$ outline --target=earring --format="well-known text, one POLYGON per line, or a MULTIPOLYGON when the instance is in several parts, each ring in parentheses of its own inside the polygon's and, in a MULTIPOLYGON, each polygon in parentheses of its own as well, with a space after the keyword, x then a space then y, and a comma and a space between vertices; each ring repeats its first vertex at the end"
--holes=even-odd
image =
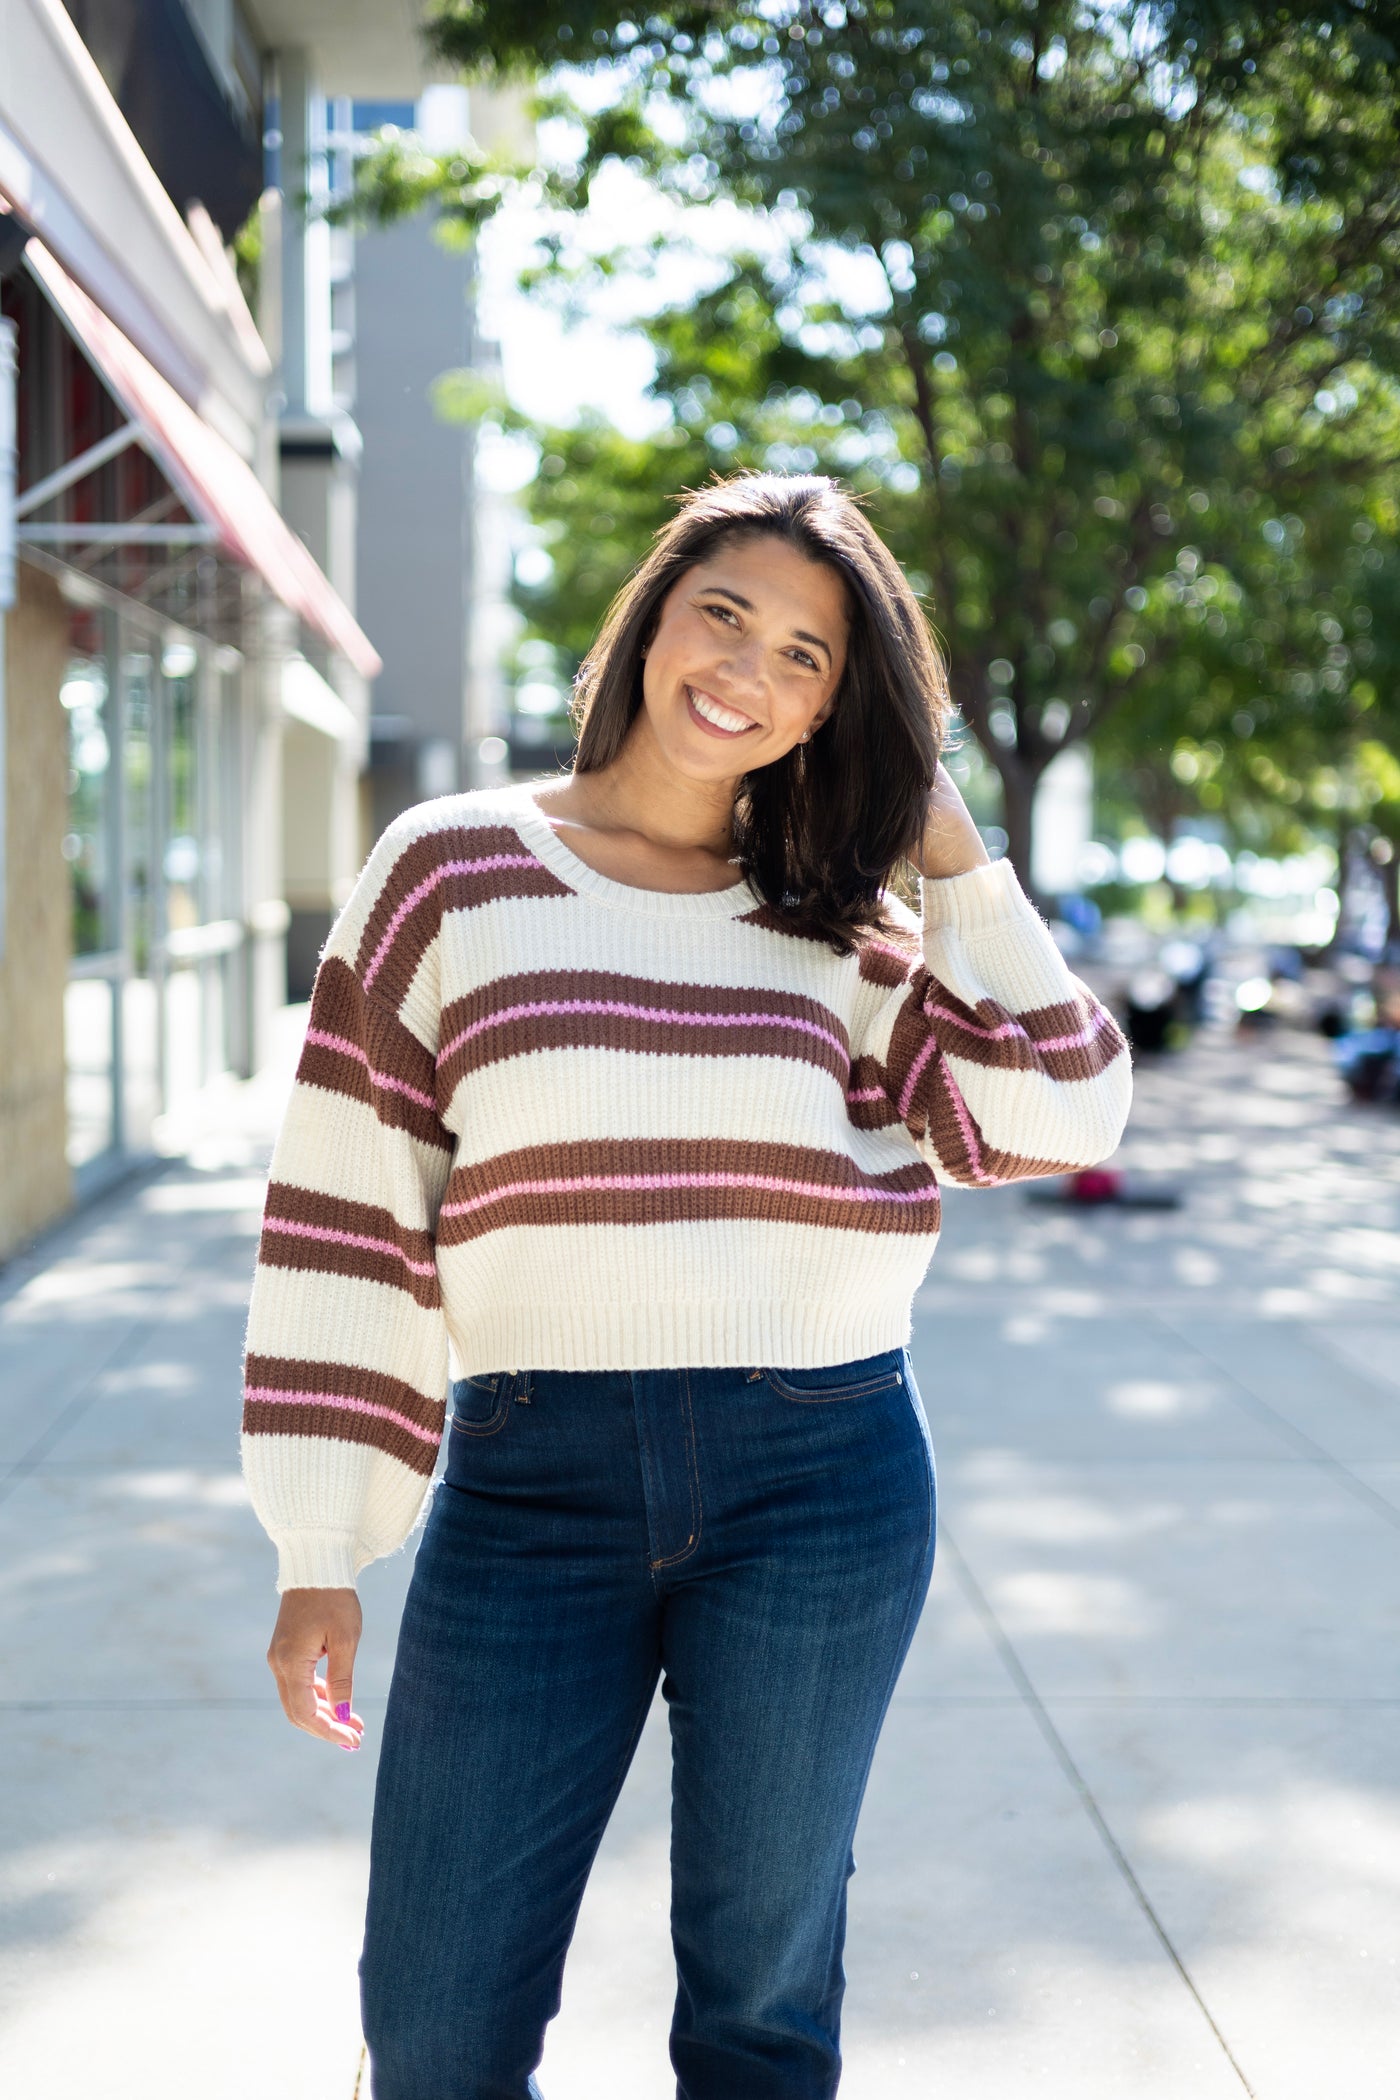
POLYGON ((808 730, 801 733, 799 741, 805 744, 810 738, 812 731, 808 730))

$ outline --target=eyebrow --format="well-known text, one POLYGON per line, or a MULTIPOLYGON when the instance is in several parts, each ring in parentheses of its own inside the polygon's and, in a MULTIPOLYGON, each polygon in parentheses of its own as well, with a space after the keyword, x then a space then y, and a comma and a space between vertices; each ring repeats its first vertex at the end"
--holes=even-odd
MULTIPOLYGON (((701 587, 706 590, 729 600, 741 609, 750 612, 756 611, 753 603, 737 592, 723 585, 712 584, 701 587)), ((812 645, 824 651, 829 663, 834 661, 834 655, 828 643, 818 636, 802 630, 792 630, 793 638, 812 645)))

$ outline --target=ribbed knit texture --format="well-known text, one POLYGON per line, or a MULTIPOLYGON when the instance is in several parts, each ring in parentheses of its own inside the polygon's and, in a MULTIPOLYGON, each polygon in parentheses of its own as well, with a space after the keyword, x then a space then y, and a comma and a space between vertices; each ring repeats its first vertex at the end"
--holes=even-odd
POLYGON ((294 1091, 275 1148, 248 1325, 243 1452, 254 1508, 280 1550, 279 1587, 343 1585, 410 1534, 436 1459, 450 1377, 494 1369, 838 1364, 902 1344, 939 1227, 938 1175, 979 1187, 1096 1163, 1116 1147, 1129 1106, 1130 1065, 1117 1025, 1065 965, 1006 861, 923 885, 922 923, 895 901, 897 927, 846 957, 781 929, 745 884, 697 896, 635 890, 595 873, 562 842, 526 790, 452 796, 408 811, 382 837, 325 946, 294 1091))

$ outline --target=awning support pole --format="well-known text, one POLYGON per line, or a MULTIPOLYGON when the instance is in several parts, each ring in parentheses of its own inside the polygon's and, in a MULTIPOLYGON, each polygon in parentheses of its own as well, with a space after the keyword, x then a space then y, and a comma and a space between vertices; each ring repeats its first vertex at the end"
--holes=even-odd
POLYGON ((143 433, 138 423, 129 422, 26 490, 15 504, 14 514, 17 519, 24 517, 73 485, 132 445, 141 441, 143 433))

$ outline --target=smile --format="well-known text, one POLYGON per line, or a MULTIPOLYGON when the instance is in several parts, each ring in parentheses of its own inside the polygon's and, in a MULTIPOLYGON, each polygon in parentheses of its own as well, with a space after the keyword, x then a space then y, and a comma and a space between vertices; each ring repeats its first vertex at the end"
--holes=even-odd
POLYGON ((709 734, 736 737, 759 726, 750 719, 692 687, 686 686, 685 690, 690 714, 709 734))

